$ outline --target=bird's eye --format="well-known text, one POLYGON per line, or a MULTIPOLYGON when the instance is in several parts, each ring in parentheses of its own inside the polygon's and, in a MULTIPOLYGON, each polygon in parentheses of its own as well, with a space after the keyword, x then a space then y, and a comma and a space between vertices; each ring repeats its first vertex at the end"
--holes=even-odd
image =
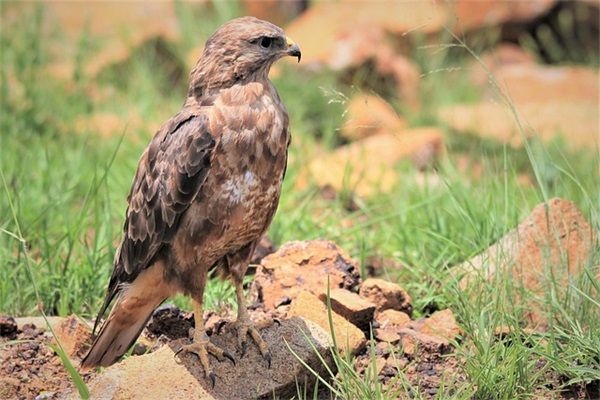
POLYGON ((272 38, 268 37, 262 37, 259 41, 260 46, 264 48, 270 48, 273 42, 272 38))

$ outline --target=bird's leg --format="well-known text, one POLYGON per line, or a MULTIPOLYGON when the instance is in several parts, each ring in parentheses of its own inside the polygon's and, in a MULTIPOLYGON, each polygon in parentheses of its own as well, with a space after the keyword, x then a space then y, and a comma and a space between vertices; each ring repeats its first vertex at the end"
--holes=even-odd
POLYGON ((267 360, 269 369, 271 365, 271 354, 265 341, 263 340, 257 327, 250 318, 246 305, 242 279, 238 279, 232 276, 235 286, 238 308, 238 316, 236 321, 233 325, 237 327, 238 331, 238 347, 240 348, 242 358, 246 351, 247 345, 246 338, 248 333, 249 334, 258 347, 263 357, 267 360))
POLYGON ((229 359, 235 366, 235 361, 230 353, 216 346, 210 342, 205 330, 203 320, 203 308, 201 303, 193 299, 193 305, 195 325, 193 337, 193 341, 191 344, 182 346, 175 354, 176 356, 183 352, 184 353, 192 353, 197 355, 201 363, 206 375, 211 381, 213 388, 215 383, 215 374, 210 366, 208 354, 209 353, 221 360, 225 358, 229 359))

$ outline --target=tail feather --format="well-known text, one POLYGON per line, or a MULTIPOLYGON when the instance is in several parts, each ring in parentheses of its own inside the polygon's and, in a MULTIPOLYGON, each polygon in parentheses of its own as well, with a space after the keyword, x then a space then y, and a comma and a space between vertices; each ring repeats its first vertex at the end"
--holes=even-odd
POLYGON ((122 288, 114 305, 108 317, 102 326, 99 333, 81 364, 82 368, 88 368, 100 366, 105 367, 112 365, 131 347, 139 336, 153 312, 170 294, 169 287, 162 279, 162 269, 155 265, 142 273, 130 284, 122 288))

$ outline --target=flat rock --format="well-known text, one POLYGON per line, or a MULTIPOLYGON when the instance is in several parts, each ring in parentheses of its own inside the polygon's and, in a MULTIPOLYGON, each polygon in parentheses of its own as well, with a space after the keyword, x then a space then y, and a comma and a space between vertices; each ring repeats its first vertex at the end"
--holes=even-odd
POLYGON ((359 290, 359 295, 364 298, 376 304, 377 312, 379 312, 390 309, 403 312, 410 316, 413 310, 412 300, 406 291, 397 284, 377 278, 369 278, 362 283, 359 290))
POLYGON ((270 370, 255 345, 250 344, 246 355, 240 359, 233 347, 237 337, 233 331, 210 337, 212 343, 230 351, 236 359, 235 367, 230 361, 219 361, 211 356, 210 361, 216 376, 216 383, 214 389, 206 378, 197 357, 190 355, 175 358, 174 353, 181 345, 189 343, 189 339, 181 339, 164 346, 154 353, 138 356, 132 356, 106 369, 87 384, 94 399, 180 399, 191 398, 207 400, 221 399, 291 398, 297 395, 297 384, 311 394, 315 378, 298 360, 296 355, 322 376, 327 376, 326 369, 319 357, 323 358, 330 368, 334 368, 329 348, 330 338, 326 332, 313 322, 297 317, 282 321, 262 331, 262 335, 271 350, 272 364, 270 370), (296 356, 291 353, 288 346, 292 349, 296 356), (318 351, 318 356, 312 346, 318 351))
MULTIPOLYGON (((332 310, 356 326, 364 332, 368 332, 374 316, 375 308, 375 304, 361 297, 356 293, 343 289, 334 289, 330 291, 330 302, 332 310)), ((327 298, 326 294, 322 294, 318 298, 326 304, 327 298)))
POLYGON ((329 318, 330 312, 335 336, 339 351, 343 354, 348 353, 355 355, 364 350, 366 343, 366 339, 364 333, 354 325, 332 310, 328 311, 326 305, 314 295, 305 291, 299 294, 297 298, 293 301, 288 316, 300 316, 317 324, 326 331, 331 332, 329 318))
POLYGON ((328 282, 331 289, 339 288, 352 289, 359 284, 360 277, 357 263, 347 255, 347 253, 334 243, 325 239, 319 239, 308 241, 298 241, 286 243, 276 252, 264 258, 258 267, 251 289, 252 296, 272 311, 282 304, 288 304, 302 292, 308 291, 318 296, 327 292, 328 282))

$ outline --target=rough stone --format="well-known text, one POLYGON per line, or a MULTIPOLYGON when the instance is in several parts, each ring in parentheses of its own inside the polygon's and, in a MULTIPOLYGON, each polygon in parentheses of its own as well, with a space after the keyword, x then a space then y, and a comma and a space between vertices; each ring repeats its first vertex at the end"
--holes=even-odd
POLYGON ((251 293, 255 300, 262 303, 273 311, 277 305, 289 303, 289 298, 292 302, 301 293, 307 291, 318 296, 327 292, 327 284, 332 289, 338 288, 351 289, 358 285, 360 278, 357 263, 353 260, 336 244, 326 239, 318 239, 309 241, 298 241, 286 243, 276 252, 264 258, 258 267, 251 289, 251 293))
MULTIPOLYGON (((335 289, 330 291, 330 302, 332 310, 356 326, 364 332, 368 332, 374 316, 375 308, 375 304, 361 297, 356 293, 343 289, 335 289)), ((319 299, 326 304, 327 298, 326 294, 320 294, 319 299)))
MULTIPOLYGON (((85 324, 75 315, 71 315, 70 318, 62 319, 52 325, 54 332, 66 354, 72 359, 79 357, 82 357, 88 348, 90 333, 90 328, 85 324)), ((53 342, 56 343, 56 338, 52 338, 53 342)))
POLYGON ((348 352, 352 355, 358 354, 365 348, 366 340, 364 333, 354 325, 332 310, 328 311, 326 305, 314 295, 306 291, 302 291, 292 303, 288 316, 292 317, 296 316, 300 316, 317 324, 325 330, 331 332, 329 320, 329 311, 331 314, 334 332, 338 346, 338 350, 343 354, 348 352))
MULTIPOLYGON (((236 366, 227 360, 221 362, 211 356, 211 364, 216 376, 216 383, 214 389, 205 375, 197 357, 191 356, 174 357, 174 352, 189 339, 179 339, 153 353, 140 356, 132 356, 106 369, 88 383, 92 398, 109 398, 117 400, 138 398, 151 399, 164 399, 193 398, 206 400, 211 399, 227 399, 290 398, 297 394, 296 383, 307 387, 307 392, 311 393, 315 378, 288 349, 288 345, 296 355, 323 377, 328 376, 325 367, 311 346, 310 341, 330 368, 334 368, 329 348, 330 338, 325 331, 312 322, 298 317, 281 321, 281 325, 276 324, 262 331, 263 339, 267 342, 272 354, 272 364, 270 370, 256 347, 251 345, 243 358, 236 357, 236 366)), ((221 335, 211 336, 211 342, 226 349, 237 342, 235 332, 227 332, 221 335)), ((236 354, 232 347, 229 352, 236 354)))
POLYGON ((404 353, 408 356, 427 353, 432 353, 447 354, 451 353, 454 349, 450 342, 460 333, 453 314, 451 310, 447 309, 436 312, 428 318, 422 318, 418 320, 410 321, 405 327, 401 327, 398 331, 402 344, 404 353))
POLYGON ((413 310, 412 301, 411 297, 397 284, 376 278, 368 278, 361 285, 359 291, 360 296, 367 299, 376 304, 378 313, 379 312, 389 309, 403 312, 410 316, 413 310))
POLYGON ((453 312, 449 309, 445 309, 435 313, 428 318, 424 320, 423 325, 420 331, 424 334, 432 336, 439 336, 445 339, 454 339, 461 332, 456 322, 453 312))
POLYGON ((10 338, 14 336, 18 330, 18 326, 16 321, 12 317, 5 315, 0 315, 0 336, 2 336, 10 338))
POLYGON ((374 331, 375 338, 384 342, 389 342, 393 344, 399 341, 400 339, 399 333, 401 329, 409 325, 412 319, 404 312, 391 309, 387 309, 377 313, 376 320, 377 327, 374 331))
MULTIPOLYGON (((464 275, 459 285, 465 289, 476 275, 491 280, 497 273, 508 273, 515 285, 520 285, 538 295, 548 290, 553 281, 559 284, 574 276, 581 274, 585 266, 589 263, 598 244, 597 232, 591 227, 575 204, 561 198, 554 198, 545 203, 537 205, 528 217, 496 243, 480 254, 465 262, 456 269, 456 273, 464 275)), ((530 323, 537 324, 543 322, 545 317, 537 312, 534 303, 525 307, 530 323)))

